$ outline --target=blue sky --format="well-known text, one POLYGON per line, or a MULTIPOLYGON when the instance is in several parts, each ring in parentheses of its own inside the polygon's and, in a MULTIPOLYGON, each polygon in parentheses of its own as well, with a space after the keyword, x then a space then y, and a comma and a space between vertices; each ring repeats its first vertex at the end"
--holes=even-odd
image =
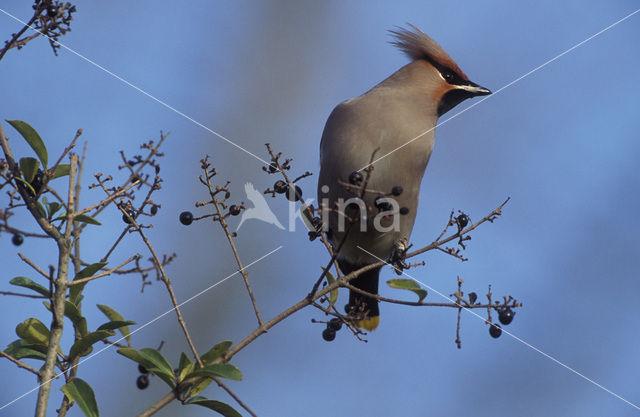
MULTIPOLYGON (((478 220, 510 195, 511 199, 500 219, 473 232, 464 264, 437 252, 424 255, 427 266, 409 273, 446 295, 455 291, 456 276, 463 278, 466 290, 484 294, 491 283, 495 295, 512 295, 524 303, 507 331, 633 403, 640 404, 637 376, 640 372, 638 319, 640 247, 635 235, 640 228, 638 107, 640 54, 633 40, 640 38, 639 13, 436 129, 436 145, 423 182, 413 242, 419 248, 437 236, 452 209, 461 209, 478 220)), ((489 2, 311 2, 127 2, 79 2, 71 32, 61 40, 65 45, 266 160, 265 142, 294 159, 294 170, 318 173, 318 146, 324 123, 335 104, 364 92, 408 61, 389 43, 388 29, 411 22, 438 41, 472 80, 495 91, 636 10, 637 2, 489 2)), ((439 415, 453 411, 479 415, 572 416, 637 415, 639 411, 506 334, 494 341, 480 318, 463 313, 461 350, 455 349, 455 311, 381 305, 382 325, 361 344, 343 330, 332 344, 321 340, 322 327, 309 322, 321 316, 309 308, 281 323, 233 359, 245 381, 229 384, 260 416, 439 415)), ((234 272, 231 253, 217 224, 203 222, 190 229, 177 223, 178 214, 205 199, 205 189, 198 183, 199 159, 209 154, 221 177, 231 180, 235 198, 245 201, 244 184, 251 181, 260 191, 273 184, 256 159, 66 50, 56 58, 43 38, 18 51, 10 51, 0 64, 1 118, 26 120, 42 134, 52 155, 61 151, 80 127, 88 144, 88 174, 100 171, 118 176, 119 150, 135 154, 140 143, 170 130, 162 163, 163 188, 154 199, 163 205, 149 234, 158 252, 179 255, 168 271, 181 301, 234 272)), ((305 295, 328 258, 318 243, 308 243, 302 223, 293 233, 251 220, 242 227, 236 244, 247 263, 282 245, 282 249, 250 269, 250 276, 263 315, 269 319, 305 295)), ((183 312, 202 351, 222 340, 238 341, 255 328, 255 319, 240 277, 231 279, 186 305, 183 312)), ((78 374, 94 386, 103 415, 132 415, 146 408, 168 391, 156 377, 145 392, 135 389, 136 366, 111 350, 85 363, 78 374)), ((92 328, 102 323, 96 304, 110 304, 130 320, 145 323, 171 307, 165 290, 156 283, 140 294, 139 277, 112 277, 90 285, 83 305, 92 328)), ((52 244, 28 240, 18 249, 2 234, 3 291, 12 276, 33 275, 17 257, 18 250, 45 266, 55 262, 52 244)), ((172 315, 135 334, 135 347, 156 346, 164 339, 163 354, 173 359, 188 349, 172 315)), ((40 302, 1 298, 0 346, 13 342, 15 325, 30 315, 49 321, 40 302)), ((104 225, 84 236, 83 257, 98 260, 121 229, 121 215, 112 208, 102 219, 104 225)), ((3 384, 0 403, 5 403, 36 386, 34 378, 3 360, 0 371, 11 384, 3 384)), ((0 412, 4 417, 32 414, 35 392, 0 412)), ((175 403, 157 415, 208 416, 208 411, 175 403)), ((23 1, 5 0, 0 8, 24 20, 31 8, 23 1)), ((145 248, 132 235, 113 256, 120 261, 145 248)), ((5 40, 22 26, 0 12, 0 33, 5 40)), ((287 217, 287 203, 268 200, 283 225, 287 217)), ((306 198, 315 195, 315 175, 301 182, 306 198)), ((102 196, 85 188, 81 200, 88 205, 102 196)), ((211 387, 206 395, 232 403, 229 396, 211 387)), ((60 402, 58 381, 51 404, 51 415, 60 402)), ((29 150, 14 139, 14 153, 24 156, 29 150)), ((16 216, 23 228, 37 227, 25 216, 16 216)), ((400 291, 382 287, 383 296, 402 297, 400 291)), ((475 103, 469 100, 447 114, 445 118, 475 103)), ((382 279, 396 277, 387 269, 382 279)), ((75 406, 69 415, 82 415, 75 406)), ((434 292, 427 299, 441 301, 434 292)))

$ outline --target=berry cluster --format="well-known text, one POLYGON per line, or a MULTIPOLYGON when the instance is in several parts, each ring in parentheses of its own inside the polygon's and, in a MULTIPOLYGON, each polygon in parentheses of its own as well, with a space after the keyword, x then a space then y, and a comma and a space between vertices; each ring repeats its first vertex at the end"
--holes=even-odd
POLYGON ((332 318, 327 324, 326 328, 322 331, 322 336, 324 340, 329 342, 334 340, 336 336, 336 332, 342 328, 342 320, 339 318, 332 318))
POLYGON ((147 388, 149 385, 149 372, 143 365, 139 364, 138 369, 141 374, 136 380, 136 384, 138 389, 142 390, 147 388))
POLYGON ((273 187, 273 191, 278 194, 285 194, 286 198, 290 201, 294 202, 299 201, 302 197, 302 191, 300 187, 296 185, 292 188, 288 184, 281 180, 279 180, 274 183, 273 187))
MULTIPOLYGON (((392 187, 391 192, 387 194, 380 194, 374 201, 374 205, 378 211, 383 212, 390 211, 394 208, 388 196, 399 197, 404 191, 402 186, 398 185, 392 187)), ((349 175, 348 179, 349 183, 353 185, 358 187, 362 186, 364 179, 364 175, 358 171, 354 171, 349 175)), ((409 207, 401 207, 398 212, 402 215, 407 215, 409 212, 409 207)))
MULTIPOLYGON (((509 307, 501 308, 498 310, 499 314, 499 320, 502 325, 508 325, 512 322, 515 315, 515 311, 514 311, 509 307)), ((502 333, 502 329, 500 325, 496 323, 492 323, 489 330, 490 335, 494 338, 500 337, 502 333)))

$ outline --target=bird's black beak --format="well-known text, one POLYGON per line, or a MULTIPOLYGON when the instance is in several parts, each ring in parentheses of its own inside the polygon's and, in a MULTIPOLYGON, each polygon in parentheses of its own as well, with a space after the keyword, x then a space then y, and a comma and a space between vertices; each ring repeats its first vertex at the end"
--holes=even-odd
POLYGON ((437 114, 440 117, 466 99, 472 98, 478 96, 482 96, 491 94, 491 91, 470 81, 467 81, 462 84, 455 85, 455 88, 450 89, 440 100, 438 104, 437 114))
POLYGON ((468 92, 469 97, 482 96, 491 94, 491 91, 488 89, 478 85, 475 83, 470 81, 465 85, 461 85, 457 87, 468 92))

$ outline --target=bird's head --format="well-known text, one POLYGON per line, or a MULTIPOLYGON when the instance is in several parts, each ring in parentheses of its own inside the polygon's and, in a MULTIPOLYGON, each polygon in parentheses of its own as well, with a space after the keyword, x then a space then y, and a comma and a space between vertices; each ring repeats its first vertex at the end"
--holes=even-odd
POLYGON ((391 42, 407 54, 422 71, 426 71, 428 75, 425 79, 426 85, 418 86, 426 90, 437 102, 437 115, 441 116, 466 99, 478 96, 491 94, 491 91, 472 82, 447 53, 431 38, 413 25, 409 25, 412 30, 401 28, 390 31, 395 39, 391 42))

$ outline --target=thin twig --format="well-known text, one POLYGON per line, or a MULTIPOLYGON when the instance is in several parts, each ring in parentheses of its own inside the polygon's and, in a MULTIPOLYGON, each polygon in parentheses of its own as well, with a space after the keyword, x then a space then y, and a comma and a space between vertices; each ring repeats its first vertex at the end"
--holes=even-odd
MULTIPOLYGON (((286 171, 280 163, 279 158, 280 154, 275 154, 271 148, 270 144, 268 142, 266 146, 272 161, 276 166, 290 188, 291 189, 295 190, 294 182, 305 175, 298 178, 292 182, 289 178, 285 171, 286 171)), ((335 258, 333 248, 328 240, 325 232, 321 229, 319 232, 321 241, 333 259, 333 263, 338 276, 340 278, 342 274, 337 263, 337 255, 335 258)), ((302 198, 300 198, 300 202, 303 207, 304 211, 306 211, 310 217, 314 218, 314 213, 302 198)))
MULTIPOLYGON (((158 142, 155 146, 149 148, 149 153, 146 158, 139 163, 139 165, 134 172, 135 175, 131 175, 125 182, 122 187, 124 188, 128 186, 130 183, 135 181, 135 178, 140 178, 140 173, 144 167, 146 167, 153 157, 158 155, 158 150, 166 138, 169 136, 170 132, 165 134, 161 134, 160 138, 158 142)), ((97 208, 95 212, 91 214, 91 217, 95 217, 108 206, 102 206, 97 208)), ((81 229, 82 231, 87 224, 82 224, 81 229)))
MULTIPOLYGON (((166 274, 162 263, 159 259, 153 247, 141 228, 137 223, 135 219, 130 216, 123 207, 118 206, 121 212, 129 217, 131 222, 130 226, 138 233, 149 250, 153 258, 155 264, 160 274, 161 280, 165 285, 170 296, 170 298, 177 316, 178 321, 182 329, 188 344, 199 366, 202 367, 203 363, 194 345, 180 310, 179 305, 171 284, 171 281, 166 274)), ((109 192, 102 182, 100 185, 105 193, 109 196, 109 192)))
POLYGON ((71 247, 72 217, 72 212, 75 208, 75 198, 74 189, 77 171, 78 159, 77 154, 71 154, 68 192, 68 210, 66 218, 67 223, 64 235, 56 239, 59 253, 58 260, 57 277, 55 281, 55 291, 52 295, 51 311, 53 315, 45 363, 40 373, 40 379, 43 381, 39 388, 35 417, 46 417, 48 401, 51 385, 54 375, 57 353, 62 335, 68 278, 68 271, 71 247))
MULTIPOLYGON (((340 286, 355 292, 367 297, 372 298, 380 302, 384 302, 412 306, 435 307, 466 308, 470 309, 479 308, 495 308, 495 305, 489 304, 473 304, 458 302, 414 302, 395 299, 385 297, 362 290, 348 283, 344 283, 340 286)), ((520 303, 514 303, 513 307, 520 307, 520 303)))
POLYGON ((257 416, 245 403, 241 401, 239 397, 228 388, 220 379, 221 378, 213 377, 213 379, 217 384, 219 386, 225 390, 233 399, 253 417, 257 417, 257 416))
POLYGON ((111 274, 125 265, 142 256, 137 254, 136 254, 120 264, 112 268, 103 271, 93 276, 72 281, 67 284, 70 286, 79 285, 111 274))
POLYGON ((89 207, 83 209, 75 213, 76 217, 78 215, 84 214, 101 206, 105 206, 115 199, 121 195, 125 193, 134 187, 139 184, 139 181, 135 181, 112 194, 107 198, 89 207))
MULTIPOLYGON (((80 272, 82 266, 80 262, 80 230, 78 222, 73 222, 72 236, 73 240, 74 252, 71 256, 74 268, 74 276, 80 272)), ((88 142, 84 142, 83 153, 79 164, 75 189, 75 197, 76 207, 79 207, 79 201, 81 190, 81 180, 84 169, 84 164, 86 159, 87 147, 88 142)), ((68 376, 65 372, 65 378, 66 382, 73 380, 77 375, 80 356, 76 356, 72 361, 69 367, 69 371, 68 376)), ((62 398, 61 405, 58 410, 58 417, 64 417, 68 411, 73 405, 73 402, 65 395, 62 398)), ((74 325, 74 342, 77 342, 82 336, 81 330, 74 325)), ((77 307, 80 312, 82 306, 80 303, 77 307)))
POLYGON ((14 358, 2 350, 0 350, 0 356, 4 357, 8 359, 19 367, 27 370, 31 372, 36 375, 39 375, 39 371, 26 364, 25 363, 14 358))
POLYGON ((25 44, 29 41, 33 39, 42 33, 37 30, 35 34, 28 37, 22 40, 19 39, 33 24, 37 18, 41 14, 41 10, 37 9, 34 14, 31 18, 21 30, 14 34, 10 40, 6 44, 4 48, 0 49, 0 61, 8 51, 14 47, 21 46, 25 44))
MULTIPOLYGON (((468 233, 487 221, 493 222, 496 216, 502 215, 501 211, 503 207, 507 204, 511 197, 509 197, 489 214, 476 223, 472 223, 469 227, 446 238, 442 240, 437 240, 426 246, 422 248, 407 254, 405 258, 410 258, 418 255, 433 249, 447 243, 468 233)), ((385 262, 377 262, 381 266, 385 264, 385 262)))
POLYGON ((217 213, 217 217, 215 218, 220 224, 227 238, 233 253, 240 272, 242 276, 249 295, 260 327, 264 326, 264 323, 259 311, 248 277, 248 273, 244 267, 233 239, 232 235, 226 222, 225 217, 221 209, 220 204, 215 194, 213 186, 211 182, 211 176, 209 172, 208 166, 205 165, 204 171, 207 184, 211 198, 217 213))
POLYGON ((34 298, 41 299, 43 298, 45 299, 49 297, 42 295, 28 294, 12 292, 8 291, 0 291, 0 295, 19 296, 19 297, 34 298))
POLYGON ((45 272, 32 261, 20 252, 19 251, 18 255, 21 259, 39 273, 48 280, 52 279, 50 275, 49 275, 45 272))

